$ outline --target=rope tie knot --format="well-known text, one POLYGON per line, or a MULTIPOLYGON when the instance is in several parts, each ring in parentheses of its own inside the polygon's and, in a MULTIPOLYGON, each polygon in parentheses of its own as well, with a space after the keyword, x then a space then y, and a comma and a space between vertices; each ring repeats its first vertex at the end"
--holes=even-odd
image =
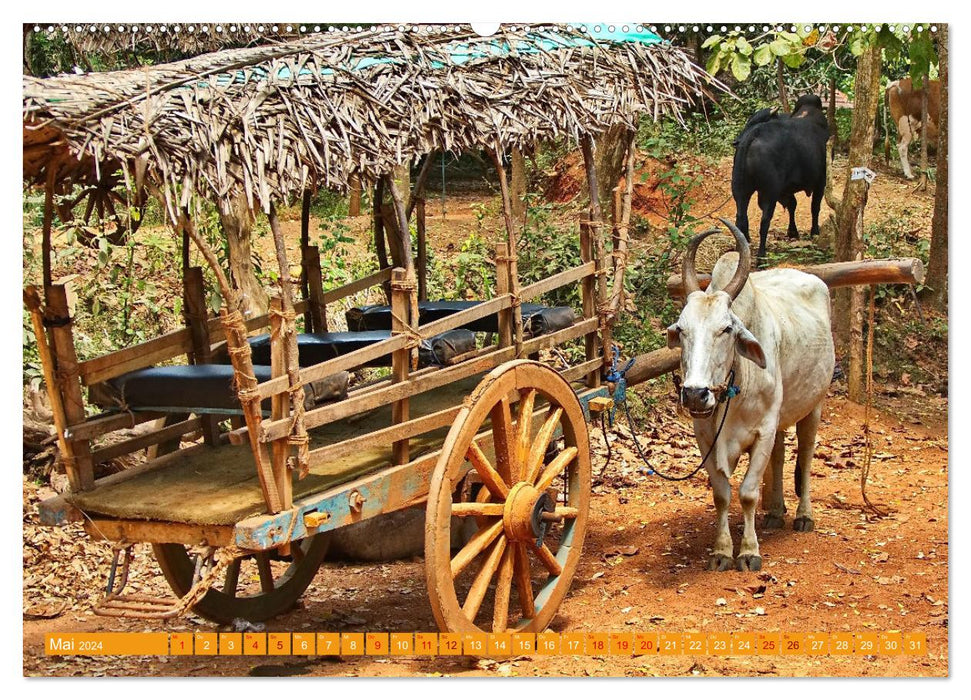
POLYGON ((423 339, 415 327, 409 324, 396 313, 392 310, 391 314, 394 320, 404 327, 392 330, 392 336, 399 335, 403 335, 407 336, 408 340, 406 347, 410 349, 420 346, 423 339))

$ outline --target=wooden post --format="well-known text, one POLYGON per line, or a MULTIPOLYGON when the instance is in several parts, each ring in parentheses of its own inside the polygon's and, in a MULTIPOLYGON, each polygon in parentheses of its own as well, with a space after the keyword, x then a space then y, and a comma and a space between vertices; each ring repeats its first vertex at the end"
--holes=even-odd
POLYGON ((73 442, 64 436, 68 425, 61 394, 57 383, 55 362, 45 329, 39 289, 32 285, 24 289, 24 302, 30 313, 46 386, 58 439, 59 448, 72 490, 81 490, 81 479, 76 467, 76 460, 73 442))
POLYGON ((45 290, 52 286, 52 233, 54 206, 53 202, 57 164, 52 163, 47 166, 49 170, 45 186, 45 198, 42 234, 42 278, 45 290))
POLYGON ((612 321, 621 310, 624 296, 624 282, 627 258, 629 238, 629 229, 632 207, 632 196, 636 150, 635 137, 637 132, 628 132, 625 184, 622 199, 619 195, 620 190, 619 183, 615 191, 619 196, 615 196, 615 231, 613 243, 615 254, 613 262, 614 276, 608 312, 612 321), (616 217, 619 209, 619 219, 616 217))
POLYGON ((427 284, 427 257, 426 220, 426 203, 423 196, 417 200, 416 205, 417 255, 418 293, 418 297, 419 301, 427 301, 428 297, 427 284))
POLYGON ((603 219, 596 172, 595 157, 592 137, 584 136, 581 140, 581 144, 587 178, 590 202, 590 232, 596 269, 597 310, 601 321, 600 326, 602 355, 605 368, 609 367, 611 347, 611 332, 608 311, 607 273, 603 235, 603 219))
POLYGON ((522 357, 523 329, 522 314, 519 297, 518 262, 518 244, 509 188, 505 170, 502 161, 500 146, 497 142, 492 149, 493 162, 499 178, 503 215, 508 241, 508 262, 509 292, 513 297, 513 332, 517 358, 522 357))
POLYGON ((305 477, 309 471, 309 439, 304 423, 304 408, 305 392, 300 380, 299 356, 295 320, 293 294, 285 243, 276 213, 275 205, 271 202, 268 217, 274 240, 280 275, 281 308, 279 312, 283 319, 282 334, 278 342, 282 344, 287 374, 289 379, 291 408, 294 416, 290 433, 288 437, 290 444, 297 447, 297 460, 300 478, 305 477))
MULTIPOLYGON (((403 268, 395 268, 392 272, 391 286, 392 290, 392 335, 408 332, 408 327, 414 323, 410 315, 410 299, 414 284, 413 277, 403 268)), ((411 350, 407 347, 392 353, 392 383, 399 383, 407 380, 409 375, 411 350)), ((409 461, 409 441, 407 438, 393 443, 392 452, 394 465, 403 465, 409 461)), ((396 425, 409 420, 409 402, 407 398, 392 403, 392 423, 396 425)))
MULTIPOLYGON (((581 285, 581 296, 583 319, 590 319, 595 318, 597 314, 596 303, 596 292, 595 287, 596 279, 593 275, 582 278, 581 285)), ((581 258, 584 263, 590 262, 593 258, 593 248, 589 224, 585 222, 580 222, 580 244, 581 258)), ((598 333, 595 331, 584 335, 585 353, 585 361, 592 361, 598 357, 598 333)), ((594 388, 600 385, 600 371, 592 371, 587 376, 586 382, 588 387, 594 388)))
POLYGON ((315 246, 307 246, 302 251, 304 274, 307 284, 308 294, 305 298, 308 303, 308 309, 305 315, 305 327, 309 329, 308 332, 321 333, 326 333, 328 329, 326 314, 326 304, 324 300, 324 292, 322 286, 322 276, 319 249, 315 246))
MULTIPOLYGON (((67 425, 77 424, 86 420, 77 358, 73 336, 73 320, 70 316, 65 286, 61 285, 52 285, 45 290, 46 308, 44 323, 50 330, 50 338, 54 353, 54 391, 58 393, 67 425)), ((70 452, 62 457, 72 491, 83 491, 92 489, 94 485, 94 475, 89 440, 72 440, 70 452)))
MULTIPOLYGON (((301 287, 302 295, 305 300, 310 300, 310 284, 311 274, 309 267, 308 253, 310 248, 309 225, 311 198, 310 190, 305 190, 302 197, 301 220, 301 287)), ((314 323, 315 319, 312 314, 305 314, 305 332, 321 332, 314 323)))
MULTIPOLYGON (((390 193, 392 199, 393 209, 399 231, 398 242, 401 247, 402 264, 412 285, 409 292, 410 322, 413 326, 417 326, 419 316, 417 287, 414 283, 415 273, 414 262, 412 254, 408 213, 407 208, 394 180, 391 176, 386 176, 386 186, 390 193)), ((417 347, 410 353, 412 368, 417 370, 417 347)), ((392 293, 394 285, 392 279, 392 293)))
MULTIPOLYGON (((373 208, 373 233, 375 249, 380 269, 386 269, 389 265, 384 229, 383 209, 384 187, 384 179, 379 177, 374 187, 373 208)), ((391 296, 390 281, 382 283, 386 298, 390 304, 391 296)))
MULTIPOLYGON (((196 365, 211 363, 211 344, 208 330, 203 271, 201 267, 190 267, 185 270, 183 291, 184 295, 183 314, 186 327, 190 334, 192 349, 189 360, 196 365)), ((218 443, 219 430, 217 417, 212 415, 202 415, 201 418, 204 440, 207 445, 214 446, 218 443)))
MULTIPOLYGON (((284 337, 286 333, 284 307, 284 303, 279 290, 273 289, 270 294, 271 377, 275 378, 286 375, 288 367, 286 358, 284 337)), ((272 469, 274 481, 280 497, 281 510, 286 510, 292 508, 292 479, 288 465, 288 459, 291 453, 291 448, 288 436, 272 442, 272 469)), ((289 397, 286 393, 274 395, 271 399, 271 421, 284 419, 290 415, 289 397)))
MULTIPOLYGON (((508 244, 504 242, 496 243, 495 250, 496 270, 497 274, 496 285, 496 291, 499 296, 510 293, 510 275, 509 264, 510 260, 508 244)), ((499 347, 507 347, 511 345, 513 337, 512 319, 512 308, 498 311, 499 347)))
POLYGON ((355 174, 351 176, 349 183, 349 197, 348 212, 349 216, 356 217, 361 215, 362 187, 361 179, 359 174, 355 174))

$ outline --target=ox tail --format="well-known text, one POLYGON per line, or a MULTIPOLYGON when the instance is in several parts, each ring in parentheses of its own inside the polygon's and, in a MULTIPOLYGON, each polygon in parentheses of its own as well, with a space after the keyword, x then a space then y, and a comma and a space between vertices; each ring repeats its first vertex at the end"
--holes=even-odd
POLYGON ((794 483, 796 495, 799 497, 802 497, 801 480, 802 469, 797 460, 794 475, 794 483))

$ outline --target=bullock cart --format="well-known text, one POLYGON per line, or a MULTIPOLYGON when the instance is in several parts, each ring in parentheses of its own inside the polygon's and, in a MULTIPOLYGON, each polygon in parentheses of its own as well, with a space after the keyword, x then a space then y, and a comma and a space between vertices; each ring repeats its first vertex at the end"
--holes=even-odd
POLYGON ((40 505, 44 523, 80 520, 91 537, 112 541, 116 554, 101 614, 169 618, 189 609, 218 622, 267 619, 289 608, 313 580, 335 529, 425 503, 425 567, 434 617, 443 631, 543 630, 572 583, 587 525, 591 475, 587 420, 609 404, 610 327, 621 302, 631 200, 634 131, 641 114, 674 114, 716 84, 676 49, 648 32, 610 33, 580 26, 528 26, 484 38, 468 32, 383 29, 332 33, 277 45, 226 51, 136 71, 24 80, 24 176, 47 191, 43 246, 44 284, 25 289, 24 302, 32 314, 70 491, 40 505), (181 235, 185 327, 100 357, 78 358, 66 288, 51 278, 52 219, 66 192, 108 189, 125 182, 124 200, 158 199, 174 235, 181 235), (484 152, 496 168, 507 237, 495 247, 495 295, 470 302, 428 299, 424 188, 434 152, 484 152), (518 279, 518 229, 503 159, 511 148, 528 148, 539 137, 579 141, 584 156, 591 204, 579 227, 581 257, 574 266, 526 286, 518 279), (316 189, 348 190, 355 179, 372 189, 375 272, 335 289, 323 289, 319 253, 309 239, 309 204, 316 189), (250 212, 268 217, 280 279, 270 290, 268 313, 246 315, 245 292, 196 225, 201 199, 218 205, 224 227, 243 227, 250 212), (606 222, 597 179, 595 137, 614 127, 626 132, 626 186, 606 222), (126 590, 132 543, 149 542, 175 598, 151 598, 126 590), (276 207, 300 200, 304 206, 298 277, 284 238, 276 207), (96 466, 147 448, 150 459, 137 467, 95 480, 96 466), (568 285, 579 285, 579 308, 545 306, 543 296, 568 285), (335 311, 369 290, 384 302, 347 310, 345 332, 335 311), (412 188, 392 177, 396 167, 422 162, 412 188), (224 301, 217 317, 207 312, 207 273, 224 301), (572 343, 567 363, 540 362, 546 351, 572 343), (152 421, 153 428, 117 442, 104 437, 152 421), (385 368, 349 383, 348 373, 367 367, 385 368), (210 269, 191 266, 193 248, 210 269))
MULTIPOLYGON (((166 619, 190 610, 217 622, 266 620, 291 607, 313 580, 335 530, 410 507, 425 507, 425 569, 433 615, 442 631, 540 631, 548 625, 571 584, 587 529, 591 474, 587 422, 625 388, 609 371, 612 359, 611 326, 622 303, 634 161, 633 138, 639 116, 671 114, 717 84, 676 49, 648 33, 602 33, 571 26, 531 26, 485 38, 459 31, 416 32, 384 27, 212 54, 136 71, 24 80, 24 178, 46 190, 42 284, 25 288, 24 299, 33 321, 70 491, 40 504, 43 523, 82 522, 90 537, 112 542, 115 557, 100 614, 166 619), (125 200, 140 207, 148 194, 160 202, 168 226, 182 239, 183 328, 100 357, 78 358, 68 289, 51 278, 52 223, 60 192, 102 190, 123 181, 125 200), (506 236, 495 248, 495 295, 472 301, 428 299, 424 187, 434 152, 485 152, 496 167, 506 236), (579 225, 580 261, 528 286, 519 282, 517 221, 503 160, 509 149, 528 147, 536 138, 565 138, 580 142, 591 205, 579 225), (336 289, 324 289, 320 255, 309 239, 310 199, 319 188, 347 192, 355 180, 371 188, 376 269, 336 289), (279 268, 266 313, 247 313, 247 294, 197 227, 201 200, 217 205, 224 228, 246 229, 254 214, 267 217, 279 268), (626 183, 605 216, 597 180, 595 137, 612 128, 626 129, 626 183), (157 599, 126 590, 134 543, 149 543, 175 596, 157 599), (292 265, 276 207, 302 202, 300 260, 292 265), (96 479, 96 466, 147 449, 148 460, 136 467, 96 479), (580 308, 550 308, 542 297, 568 285, 579 285, 580 308), (413 187, 405 189, 393 175, 396 167, 421 162, 413 187), (207 309, 207 275, 223 300, 217 316, 207 309), (539 360, 572 341, 567 364, 539 360), (191 265, 193 248, 210 270, 191 265), (363 293, 381 302, 352 306, 363 293)), ((641 381, 674 368, 663 351, 640 357, 627 377, 641 381)))

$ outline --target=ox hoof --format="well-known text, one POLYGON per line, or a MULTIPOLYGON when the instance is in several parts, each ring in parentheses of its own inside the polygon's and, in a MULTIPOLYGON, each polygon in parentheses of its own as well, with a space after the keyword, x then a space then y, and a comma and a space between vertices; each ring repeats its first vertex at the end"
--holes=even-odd
POLYGON ((800 237, 799 236, 798 230, 789 230, 791 231, 787 231, 787 238, 790 240, 796 240, 800 237))
POLYGON ((757 571, 761 570, 762 564, 762 558, 758 555, 744 555, 740 554, 735 561, 736 568, 740 571, 757 571))
POLYGON ((785 521, 784 516, 779 516, 771 514, 766 514, 763 521, 763 528, 769 530, 781 529, 785 527, 785 521))
POLYGON ((714 571, 726 571, 731 569, 733 565, 732 557, 721 554, 714 554, 708 559, 707 570, 714 571))
POLYGON ((810 532, 814 530, 814 520, 810 517, 803 516, 796 518, 793 522, 793 530, 801 532, 810 532))

